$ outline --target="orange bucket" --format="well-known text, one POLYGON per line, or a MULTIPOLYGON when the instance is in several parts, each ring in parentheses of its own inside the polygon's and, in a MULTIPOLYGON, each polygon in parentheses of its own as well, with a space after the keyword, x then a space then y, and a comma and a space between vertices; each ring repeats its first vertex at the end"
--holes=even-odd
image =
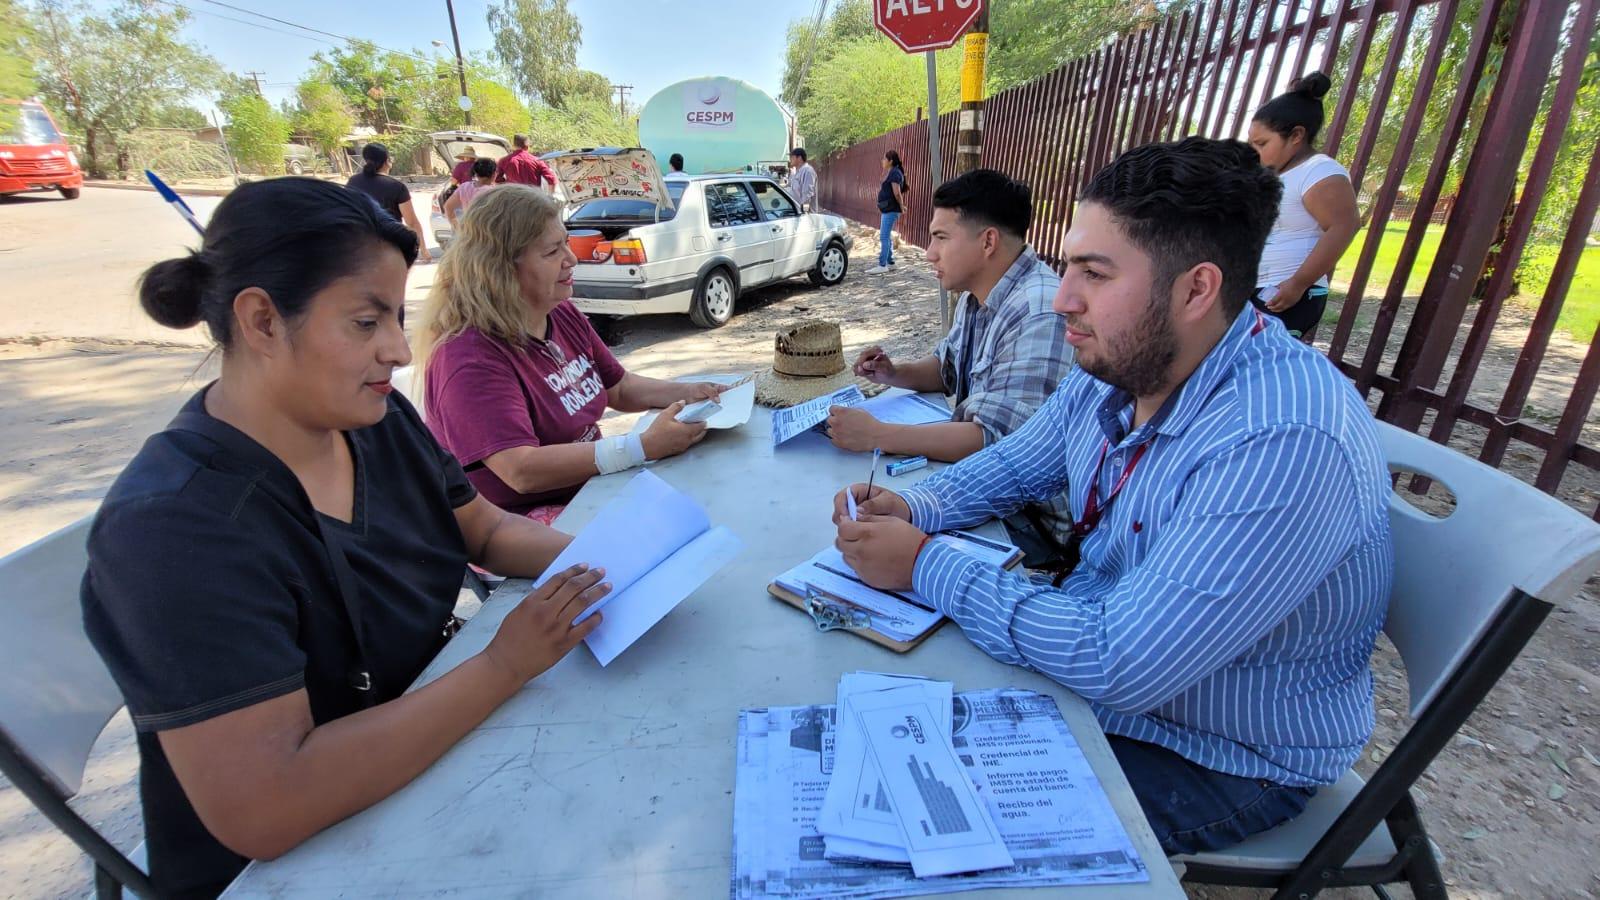
POLYGON ((603 235, 601 231, 590 229, 571 230, 568 235, 568 245, 580 262, 593 260, 594 247, 602 241, 603 235))

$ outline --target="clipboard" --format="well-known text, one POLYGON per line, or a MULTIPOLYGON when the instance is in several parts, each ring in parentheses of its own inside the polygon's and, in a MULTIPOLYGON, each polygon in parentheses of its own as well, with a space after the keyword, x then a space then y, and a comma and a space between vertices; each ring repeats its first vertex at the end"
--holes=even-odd
MULTIPOLYGON (((906 653, 918 646, 939 630, 949 621, 948 617, 941 617, 939 621, 921 634, 909 641, 896 641, 872 629, 840 629, 897 653, 906 653)), ((775 582, 768 585, 768 593, 778 600, 808 615, 805 598, 779 586, 775 582)))

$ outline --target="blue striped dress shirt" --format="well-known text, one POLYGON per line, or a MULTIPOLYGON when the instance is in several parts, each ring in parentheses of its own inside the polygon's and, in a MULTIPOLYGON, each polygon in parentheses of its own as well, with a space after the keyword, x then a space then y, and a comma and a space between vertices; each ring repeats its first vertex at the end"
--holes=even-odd
POLYGON ((915 562, 913 585, 996 659, 1038 670, 1089 700, 1106 732, 1162 746, 1214 771, 1296 786, 1330 785, 1354 762, 1374 727, 1370 656, 1384 619, 1394 563, 1387 515, 1388 475, 1370 413, 1349 382, 1320 354, 1290 337, 1281 324, 1246 307, 1211 353, 1155 417, 1130 431, 1133 398, 1078 369, 1070 374, 1036 415, 1010 436, 904 492, 915 525, 929 532, 972 525, 1068 489, 1073 516, 1081 518, 1091 477, 1098 477, 1103 518, 1082 543, 1082 561, 1059 589, 1005 571, 934 543, 915 562), (1148 446, 1109 508, 1103 504, 1141 446, 1148 446))

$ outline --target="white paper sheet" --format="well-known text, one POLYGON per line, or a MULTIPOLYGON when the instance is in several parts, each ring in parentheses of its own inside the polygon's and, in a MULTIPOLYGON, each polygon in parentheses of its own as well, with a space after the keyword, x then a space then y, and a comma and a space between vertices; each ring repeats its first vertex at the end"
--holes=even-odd
POLYGON ((774 447, 826 421, 830 406, 858 406, 866 400, 857 384, 850 384, 834 392, 792 407, 772 410, 772 443, 774 447))
POLYGON ((909 425, 931 424, 951 421, 952 410, 948 406, 917 394, 884 394, 864 402, 857 407, 870 413, 881 422, 892 424, 909 425))
POLYGON ((934 711, 941 734, 949 735, 953 687, 950 682, 928 680, 916 677, 860 672, 841 675, 836 708, 842 711, 836 724, 835 767, 817 822, 817 830, 825 836, 828 857, 840 856, 908 864, 910 860, 900 826, 852 709, 852 701, 860 695, 901 687, 918 692, 934 711))
MULTIPOLYGON (((707 381, 735 386, 722 392, 717 401, 722 408, 705 422, 709 430, 725 430, 739 427, 747 423, 752 413, 755 393, 754 378, 748 375, 710 374, 680 377, 674 380, 682 382, 696 382, 707 381)), ((638 433, 648 428, 660 414, 660 410, 653 410, 642 415, 629 432, 638 433)))
POLYGON ((536 589, 555 574, 581 562, 604 569, 613 590, 573 621, 576 625, 603 608, 603 622, 586 638, 586 643, 604 666, 737 554, 742 545, 726 528, 712 529, 706 513, 696 502, 649 471, 637 473, 616 497, 606 504, 534 583, 536 589))
POLYGON ((730 896, 739 900, 762 898, 889 898, 1003 887, 1112 884, 1149 881, 1147 872, 1051 698, 1028 691, 1008 689, 961 693, 954 696, 953 742, 969 775, 988 802, 999 796, 1013 803, 1012 809, 990 808, 1017 864, 1010 869, 918 880, 909 867, 825 859, 815 820, 835 765, 835 706, 827 705, 742 710, 739 718, 730 896), (1015 808, 1022 799, 1036 804, 1026 810, 1015 808))
POLYGON ((774 580, 779 587, 803 597, 809 585, 864 609, 871 615, 871 628, 892 640, 908 641, 922 634, 939 623, 944 616, 928 607, 910 601, 917 596, 909 593, 899 594, 879 591, 863 584, 836 549, 829 546, 805 562, 777 576, 774 580))
POLYGON ((739 553, 744 545, 729 529, 719 526, 698 536, 659 565, 645 574, 628 589, 628 596, 623 602, 610 604, 605 609, 602 622, 584 641, 603 667, 607 665, 739 553))
POLYGON ((878 767, 882 783, 900 826, 915 874, 920 878, 1011 867, 1015 863, 985 803, 981 800, 922 686, 910 686, 856 694, 849 699, 844 715, 854 714, 878 767))

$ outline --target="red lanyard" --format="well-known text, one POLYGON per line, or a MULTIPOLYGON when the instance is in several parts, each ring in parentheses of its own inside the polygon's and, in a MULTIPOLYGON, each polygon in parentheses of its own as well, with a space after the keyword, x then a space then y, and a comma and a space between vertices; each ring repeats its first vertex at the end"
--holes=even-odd
POLYGON ((1080 538, 1087 536, 1098 524, 1102 516, 1126 485, 1143 456, 1150 446, 1148 442, 1139 446, 1130 459, 1126 468, 1106 498, 1103 507, 1099 501, 1099 491, 1098 486, 1101 472, 1109 447, 1109 438, 1103 442, 1096 468, 1094 478, 1088 490, 1083 515, 1073 526, 1073 532, 1080 538))

